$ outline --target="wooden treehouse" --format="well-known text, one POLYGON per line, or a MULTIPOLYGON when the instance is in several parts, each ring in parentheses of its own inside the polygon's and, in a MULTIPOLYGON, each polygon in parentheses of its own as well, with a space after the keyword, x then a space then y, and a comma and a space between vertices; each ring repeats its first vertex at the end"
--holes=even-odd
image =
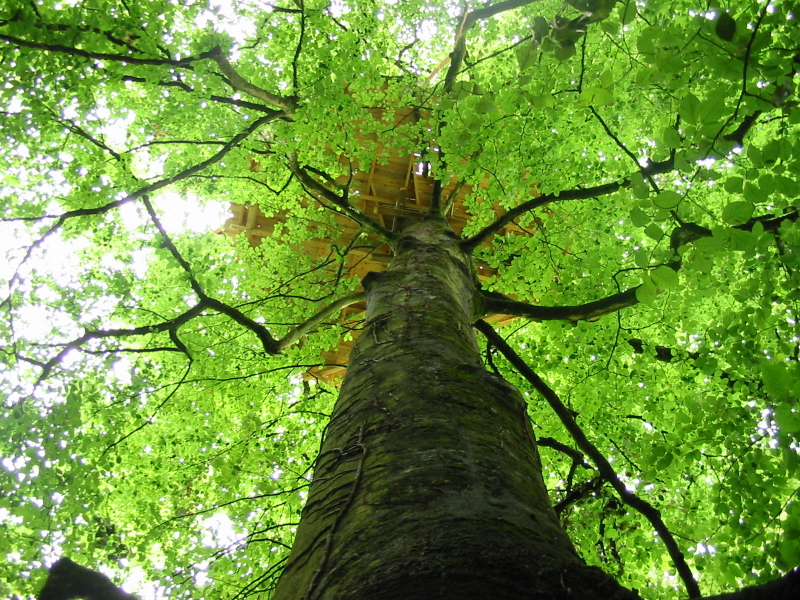
MULTIPOLYGON (((363 213, 374 218, 391 231, 400 230, 411 222, 422 220, 431 204, 434 180, 430 173, 430 165, 417 154, 402 155, 389 148, 389 161, 382 165, 375 161, 366 169, 353 172, 349 196, 350 203, 363 213)), ((259 246, 263 238, 270 236, 276 223, 286 221, 284 216, 266 217, 257 205, 231 204, 232 215, 224 225, 223 231, 232 236, 244 235, 251 246, 259 246)), ((357 276, 361 280, 368 272, 385 270, 393 257, 387 244, 374 250, 351 250, 346 259, 345 270, 349 270, 349 277, 357 276)), ((331 244, 347 247, 360 229, 359 224, 338 212, 334 217, 343 231, 338 239, 322 238, 303 241, 303 251, 314 259, 323 260, 329 256, 331 244)), ((312 376, 329 381, 338 378, 344 374, 353 341, 340 340, 337 346, 324 353, 323 357, 328 366, 313 370, 312 376)), ((464 185, 456 190, 457 182, 451 181, 444 188, 443 197, 447 198, 455 191, 455 197, 448 219, 454 231, 460 234, 471 217, 464 207, 464 198, 472 192, 472 186, 464 185)), ((344 323, 365 312, 367 306, 362 302, 343 309, 339 319, 344 323)), ((484 264, 476 263, 478 274, 483 281, 495 274, 495 270, 484 264)), ((395 112, 396 123, 414 116, 410 110, 395 112)), ((503 323, 514 318, 495 314, 487 320, 503 323)), ((521 232, 516 225, 510 224, 499 233, 521 232)), ((355 330, 352 337, 357 338, 360 332, 355 330)), ((338 182, 347 183, 345 177, 338 182)))

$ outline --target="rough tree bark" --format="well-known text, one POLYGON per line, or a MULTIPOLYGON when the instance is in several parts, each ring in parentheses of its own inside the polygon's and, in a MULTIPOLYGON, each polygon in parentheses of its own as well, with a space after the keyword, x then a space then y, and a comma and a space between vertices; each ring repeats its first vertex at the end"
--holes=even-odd
POLYGON ((429 219, 404 231, 390 269, 365 280, 368 302, 366 326, 350 357, 348 369, 316 465, 314 479, 289 560, 273 600, 512 599, 621 599, 638 597, 598 569, 585 566, 560 526, 543 483, 540 460, 522 396, 511 384, 484 370, 471 323, 482 315, 473 264, 444 220, 429 219))

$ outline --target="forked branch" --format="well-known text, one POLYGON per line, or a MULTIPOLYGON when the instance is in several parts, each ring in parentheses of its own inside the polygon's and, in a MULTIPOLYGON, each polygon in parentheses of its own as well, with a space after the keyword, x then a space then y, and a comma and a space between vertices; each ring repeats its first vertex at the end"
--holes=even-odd
POLYGON ((397 239, 396 234, 385 227, 350 204, 345 193, 341 196, 318 181, 309 172, 309 168, 300 165, 296 156, 288 156, 288 167, 307 192, 313 197, 319 200, 324 200, 333 205, 340 211, 366 229, 377 234, 393 247, 397 239))
MULTIPOLYGON (((18 359, 37 364, 41 367, 42 371, 37 381, 37 385, 49 377, 52 371, 71 350, 81 350, 83 346, 92 340, 98 340, 110 338, 116 339, 149 335, 164 332, 176 332, 178 328, 201 314, 206 307, 202 304, 198 304, 175 318, 159 323, 130 328, 122 328, 87 331, 81 336, 70 342, 64 344, 59 353, 45 363, 38 363, 19 355, 18 359)), ((176 344, 176 349, 185 351, 185 347, 181 342, 180 346, 176 344)), ((171 334, 174 343, 176 334, 171 334)), ((129 352, 132 349, 124 349, 129 352)))
POLYGON ((530 211, 554 202, 570 200, 589 199, 613 193, 630 184, 630 181, 626 179, 621 182, 616 182, 585 188, 580 188, 566 191, 556 194, 545 194, 527 201, 503 214, 492 223, 484 228, 476 234, 462 242, 462 247, 465 252, 471 252, 482 243, 501 230, 515 219, 530 211))
POLYGON ((506 0, 493 4, 487 3, 483 8, 466 13, 461 19, 456 35, 453 51, 450 55, 450 64, 445 79, 444 90, 447 94, 451 91, 466 54, 466 36, 468 31, 479 21, 490 18, 500 13, 534 3, 538 0, 506 0))
POLYGON ((71 210, 59 215, 44 215, 36 217, 14 217, 0 219, 0 221, 25 221, 34 222, 49 219, 55 219, 55 223, 32 245, 28 255, 50 235, 56 231, 71 218, 104 214, 114 209, 173 184, 188 178, 219 162, 234 148, 263 125, 277 118, 282 113, 274 113, 255 120, 244 130, 229 140, 219 151, 209 158, 194 165, 170 177, 152 183, 122 198, 97 207, 71 210))
POLYGON ((267 91, 251 83, 241 76, 231 64, 223 52, 220 46, 216 46, 207 53, 210 58, 215 61, 225 77, 227 78, 234 89, 282 110, 288 118, 292 118, 297 106, 297 98, 294 96, 281 96, 267 91))

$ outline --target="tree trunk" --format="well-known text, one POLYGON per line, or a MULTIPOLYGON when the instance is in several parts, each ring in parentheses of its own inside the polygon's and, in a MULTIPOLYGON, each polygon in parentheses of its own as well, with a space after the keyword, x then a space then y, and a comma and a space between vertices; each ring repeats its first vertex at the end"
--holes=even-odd
POLYGON ((314 478, 291 554, 273 600, 556 599, 639 598, 599 570, 585 566, 559 524, 543 482, 539 457, 523 398, 511 384, 484 370, 471 323, 480 316, 474 268, 445 221, 430 219, 405 231, 390 269, 365 280, 368 302, 366 326, 350 356, 350 363, 316 465, 314 478))

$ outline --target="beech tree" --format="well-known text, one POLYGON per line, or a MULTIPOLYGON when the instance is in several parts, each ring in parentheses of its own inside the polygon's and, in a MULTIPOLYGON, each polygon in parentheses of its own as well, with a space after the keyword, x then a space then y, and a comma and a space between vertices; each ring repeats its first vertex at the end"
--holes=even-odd
POLYGON ((420 598, 682 598, 733 592, 737 598, 796 598, 800 589, 799 453, 800 117, 795 89, 800 53, 797 3, 780 1, 606 0, 455 2, 354 0, 94 1, 8 0, 0 9, 2 97, 3 392, 0 591, 11 598, 130 598, 116 584, 143 598, 407 599, 420 598), (231 202, 270 221, 259 246, 218 234, 231 202), (399 158, 410 161, 409 181, 392 189, 396 205, 380 204, 373 177, 399 158), (332 348, 356 338, 343 379, 325 376, 332 348), (387 268, 362 272, 380 256, 387 268))

